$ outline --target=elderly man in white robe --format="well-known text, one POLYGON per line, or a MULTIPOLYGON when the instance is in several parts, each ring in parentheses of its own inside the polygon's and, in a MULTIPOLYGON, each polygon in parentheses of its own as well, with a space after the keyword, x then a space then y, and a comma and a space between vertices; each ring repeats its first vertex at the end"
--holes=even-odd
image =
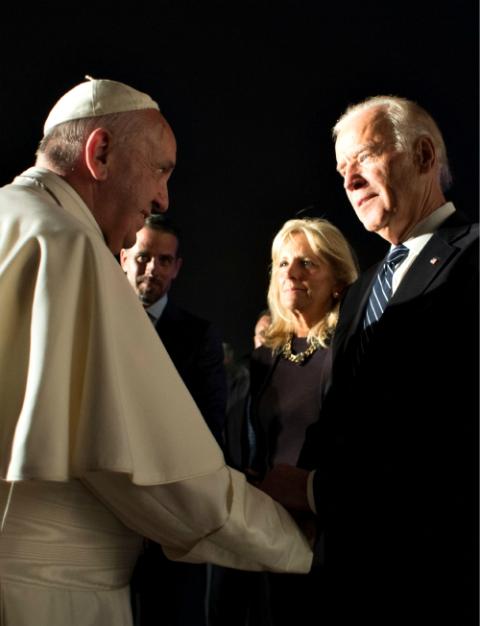
POLYGON ((147 214, 168 209, 167 183, 176 159, 176 138, 151 97, 116 81, 88 79, 59 99, 46 121, 35 165, 0 190, 0 352, 2 417, 0 423, 0 585, 2 624, 21 626, 128 626, 131 622, 128 581, 144 535, 162 544, 168 557, 191 562, 207 561, 240 569, 308 572, 312 555, 307 541, 286 510, 246 482, 244 476, 226 465, 221 452, 180 379, 114 256, 122 247, 130 247, 147 214))

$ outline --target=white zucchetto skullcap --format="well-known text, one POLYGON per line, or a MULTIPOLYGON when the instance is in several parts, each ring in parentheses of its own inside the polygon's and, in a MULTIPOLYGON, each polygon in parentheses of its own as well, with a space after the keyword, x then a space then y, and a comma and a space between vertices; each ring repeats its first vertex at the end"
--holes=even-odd
POLYGON ((62 96, 50 111, 44 126, 44 136, 55 126, 68 121, 78 119, 96 117, 109 114, 148 109, 160 110, 158 104, 148 95, 120 82, 104 79, 96 79, 86 76, 87 81, 79 84, 62 96))

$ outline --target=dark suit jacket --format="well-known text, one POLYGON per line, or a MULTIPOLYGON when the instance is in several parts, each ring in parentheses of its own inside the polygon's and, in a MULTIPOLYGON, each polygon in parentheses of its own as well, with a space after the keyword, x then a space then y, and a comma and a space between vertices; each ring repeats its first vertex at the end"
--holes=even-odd
POLYGON ((223 362, 224 356, 221 340, 217 332, 211 323, 192 314, 176 306, 169 299, 165 308, 155 327, 168 353, 181 377, 191 394, 218 443, 222 446, 225 419, 227 395, 227 387, 225 370, 223 362))
MULTIPOLYGON (((171 359, 217 441, 222 446, 226 410, 227 390, 222 342, 212 324, 176 306, 169 300, 155 327, 171 359)), ((148 541, 139 559, 131 582, 133 609, 136 626, 148 626, 159 623, 172 624, 194 624, 201 626, 206 625, 205 600, 207 581, 205 565, 172 562, 165 557, 159 544, 148 541)))
POLYGON ((377 268, 372 268, 351 287, 345 297, 335 337, 332 385, 324 402, 319 422, 309 429, 300 463, 316 470, 314 485, 316 506, 325 542, 324 566, 331 604, 323 625, 364 623, 373 624, 473 624, 477 610, 478 548, 478 225, 472 227, 457 213, 450 217, 426 245, 404 278, 380 320, 356 374, 352 375, 352 360, 356 350, 362 315, 377 268))

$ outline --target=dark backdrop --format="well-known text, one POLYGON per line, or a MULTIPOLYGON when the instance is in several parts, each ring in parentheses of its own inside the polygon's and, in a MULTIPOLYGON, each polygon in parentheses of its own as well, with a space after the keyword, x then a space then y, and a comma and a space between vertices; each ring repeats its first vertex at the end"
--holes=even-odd
POLYGON ((42 9, 11 7, 2 16, 0 46, 1 108, 3 145, 0 184, 8 183, 15 174, 31 164, 47 112, 60 95, 88 75, 125 81, 155 97, 176 133, 179 145, 178 166, 171 181, 171 216, 183 230, 184 267, 173 290, 177 302, 216 322, 239 356, 249 350, 257 311, 264 307, 271 239, 284 221, 306 206, 314 206, 308 213, 326 217, 342 229, 356 249, 362 268, 379 258, 387 247, 378 237, 364 232, 346 201, 335 166, 330 129, 346 105, 370 95, 390 93, 414 99, 432 113, 444 133, 454 175, 454 185, 448 197, 474 219, 478 209, 478 18, 476 1, 400 2, 370 1, 329 3, 309 1, 275 2, 184 2, 173 0, 130 5, 126 11, 105 3, 59 10, 44 4, 42 9))

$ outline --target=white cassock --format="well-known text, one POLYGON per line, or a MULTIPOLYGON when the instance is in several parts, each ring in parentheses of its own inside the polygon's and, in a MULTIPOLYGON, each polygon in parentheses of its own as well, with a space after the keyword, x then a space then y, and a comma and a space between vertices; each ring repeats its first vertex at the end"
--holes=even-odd
POLYGON ((242 474, 226 466, 221 452, 104 239, 96 221, 82 199, 63 179, 44 169, 31 168, 0 191, 0 512, 3 518, 0 540, 0 572, 1 624, 19 626, 127 626, 131 624, 128 583, 144 535, 162 544, 168 557, 191 562, 211 562, 240 569, 308 572, 313 557, 306 541, 285 509, 246 482, 242 474))

